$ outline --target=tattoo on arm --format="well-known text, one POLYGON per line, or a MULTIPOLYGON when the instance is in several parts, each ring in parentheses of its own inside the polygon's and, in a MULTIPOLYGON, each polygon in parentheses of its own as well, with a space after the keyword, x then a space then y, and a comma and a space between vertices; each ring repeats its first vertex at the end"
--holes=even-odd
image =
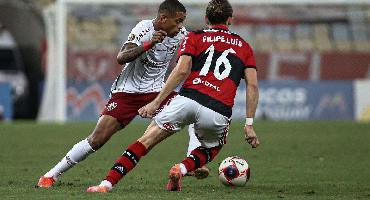
POLYGON ((137 45, 132 43, 129 43, 121 47, 120 51, 117 56, 117 62, 122 65, 122 64, 130 62, 134 60, 139 57, 139 56, 145 52, 144 48, 142 45, 138 46, 137 45))

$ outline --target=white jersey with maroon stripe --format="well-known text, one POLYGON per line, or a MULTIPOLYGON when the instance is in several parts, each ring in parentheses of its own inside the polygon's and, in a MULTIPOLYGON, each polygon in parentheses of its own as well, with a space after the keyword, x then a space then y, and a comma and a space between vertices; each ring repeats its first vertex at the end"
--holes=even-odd
MULTIPOLYGON (((143 54, 133 61, 125 64, 122 71, 113 84, 111 89, 111 93, 123 92, 130 93, 142 93, 159 92, 164 85, 164 79, 169 62, 186 34, 186 29, 183 27, 181 31, 173 38, 167 37, 160 43, 158 43, 149 50, 143 53, 143 54)), ((153 20, 143 20, 134 27, 129 35, 127 41, 123 44, 132 43, 136 44, 139 46, 145 42, 150 41, 154 32, 153 20)))

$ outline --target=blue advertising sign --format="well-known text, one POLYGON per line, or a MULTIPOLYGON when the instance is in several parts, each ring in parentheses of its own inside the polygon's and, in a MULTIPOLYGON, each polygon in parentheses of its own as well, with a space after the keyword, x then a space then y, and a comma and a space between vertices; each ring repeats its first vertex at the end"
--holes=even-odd
MULTIPOLYGON (((354 111, 353 88, 351 81, 321 81, 317 82, 305 81, 286 81, 276 82, 260 81, 260 97, 256 117, 265 119, 274 120, 343 120, 354 119, 354 111)), ((233 111, 233 119, 244 119, 245 115, 245 84, 240 84, 237 96, 235 100, 235 105, 233 111)))
POLYGON ((9 85, 5 83, 0 83, 0 121, 3 120, 10 120, 12 119, 13 111, 11 93, 11 89, 9 85))

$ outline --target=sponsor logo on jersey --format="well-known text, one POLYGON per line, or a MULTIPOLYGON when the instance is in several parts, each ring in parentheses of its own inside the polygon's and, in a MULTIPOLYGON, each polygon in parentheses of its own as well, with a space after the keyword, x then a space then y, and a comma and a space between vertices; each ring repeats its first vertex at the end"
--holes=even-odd
POLYGON ((215 90, 219 92, 220 92, 220 88, 219 87, 214 85, 211 83, 207 81, 202 80, 199 78, 195 78, 194 80, 193 78, 193 83, 194 85, 201 84, 202 84, 215 90))
POLYGON ((138 36, 137 35, 138 39, 139 40, 145 36, 149 31, 150 33, 150 29, 148 28, 140 32, 138 36))
POLYGON ((112 102, 106 106, 106 108, 108 111, 112 111, 115 107, 116 108, 118 104, 116 102, 112 102))
POLYGON ((200 78, 197 78, 193 79, 193 84, 196 85, 200 83, 201 83, 202 80, 200 78))
POLYGON ((131 33, 130 35, 129 33, 128 40, 128 41, 132 41, 136 38, 135 34, 131 33))
POLYGON ((161 68, 166 67, 163 65, 167 63, 160 62, 156 62, 149 59, 147 58, 149 57, 145 57, 145 58, 140 59, 140 61, 142 64, 143 65, 147 66, 151 68, 161 68))
POLYGON ((168 48, 168 50, 169 54, 172 55, 175 53, 178 47, 178 45, 174 45, 168 48))

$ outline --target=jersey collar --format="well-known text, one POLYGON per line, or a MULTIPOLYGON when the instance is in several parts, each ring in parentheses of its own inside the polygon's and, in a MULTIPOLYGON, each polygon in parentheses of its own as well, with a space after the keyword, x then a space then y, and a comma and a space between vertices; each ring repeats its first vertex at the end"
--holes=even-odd
POLYGON ((226 25, 212 25, 214 26, 210 26, 209 28, 214 29, 220 29, 225 30, 229 30, 228 26, 226 25))

